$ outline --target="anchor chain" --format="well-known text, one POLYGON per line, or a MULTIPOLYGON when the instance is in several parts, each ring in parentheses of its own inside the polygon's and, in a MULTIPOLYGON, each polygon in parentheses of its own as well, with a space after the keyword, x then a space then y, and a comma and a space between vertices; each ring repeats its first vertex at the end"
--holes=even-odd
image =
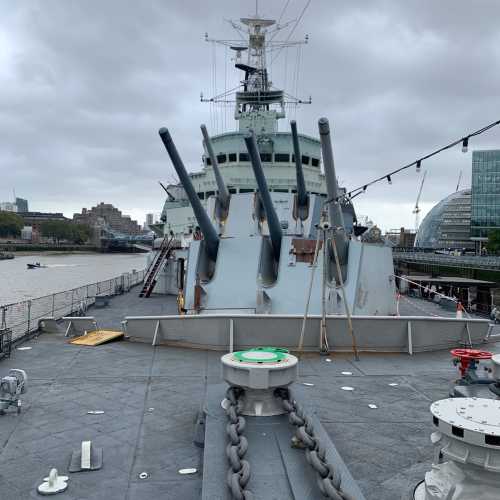
POLYGON ((252 491, 245 489, 250 478, 250 464, 244 457, 248 448, 248 442, 243 433, 245 429, 246 422, 244 417, 240 415, 240 410, 239 397, 243 394, 244 390, 237 387, 229 387, 226 393, 226 398, 228 402, 226 413, 228 419, 228 423, 226 427, 226 432, 229 439, 229 442, 226 448, 226 453, 229 464, 227 476, 227 483, 233 499, 238 500, 255 500, 252 491))
POLYGON ((333 500, 356 500, 353 496, 346 492, 342 491, 341 484, 342 478, 340 473, 332 464, 327 461, 325 448, 315 434, 311 418, 305 413, 300 405, 295 401, 291 399, 290 391, 285 388, 277 388, 274 393, 277 398, 281 399, 283 407, 288 414, 290 423, 297 428, 293 441, 298 447, 305 449, 306 459, 316 473, 317 483, 319 489, 324 497, 333 500))

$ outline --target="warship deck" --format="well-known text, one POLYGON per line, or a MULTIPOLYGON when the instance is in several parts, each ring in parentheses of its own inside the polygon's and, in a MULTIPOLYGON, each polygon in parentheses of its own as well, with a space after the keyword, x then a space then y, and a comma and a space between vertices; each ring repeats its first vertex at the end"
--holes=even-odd
MULTIPOLYGON (((67 344, 62 334, 43 334, 22 344, 30 350, 13 350, 11 358, 0 361, 0 376, 5 376, 10 368, 26 369, 29 380, 20 416, 10 410, 0 418, 0 498, 7 500, 40 498, 35 489, 53 466, 62 474, 66 474, 72 451, 79 448, 82 440, 92 440, 93 445, 103 448, 103 468, 97 471, 70 474, 68 490, 57 497, 61 499, 129 499, 200 499, 202 486, 203 450, 193 444, 194 422, 209 385, 221 383, 218 352, 175 348, 122 341, 91 347, 67 344), (198 470, 195 475, 180 475, 177 470, 192 467, 198 470), (90 415, 90 410, 103 410, 104 414, 90 415), (148 473, 148 479, 139 479, 140 472, 148 473)), ((314 403, 317 415, 368 500, 398 500, 406 497, 411 486, 419 482, 430 468, 432 449, 429 437, 432 429, 429 407, 432 401, 447 397, 449 382, 457 376, 449 352, 443 351, 410 356, 405 354, 362 354, 358 363, 349 355, 332 353, 329 359, 315 354, 303 355, 300 364, 300 381, 315 385, 300 387, 314 403), (344 385, 353 386, 352 393, 340 389, 344 385), (368 404, 376 404, 378 409, 370 409, 368 404)), ((137 300, 137 289, 113 299, 109 308, 91 310, 101 327, 117 328, 125 315, 134 314, 153 315, 175 313, 175 299, 163 297, 137 300)), ((418 306, 428 308, 428 314, 444 313, 439 307, 426 303, 418 306)), ((489 344, 489 349, 500 353, 500 346, 489 344)), ((249 461, 252 456, 250 441, 249 461)))

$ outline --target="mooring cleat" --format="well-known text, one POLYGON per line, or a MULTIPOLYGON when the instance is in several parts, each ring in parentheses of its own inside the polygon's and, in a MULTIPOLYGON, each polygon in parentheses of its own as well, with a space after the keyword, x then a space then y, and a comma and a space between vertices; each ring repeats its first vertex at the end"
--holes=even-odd
POLYGON ((38 493, 42 495, 52 495, 63 492, 67 489, 68 485, 68 476, 59 476, 57 469, 53 468, 50 472, 49 476, 44 478, 44 482, 38 486, 38 493))

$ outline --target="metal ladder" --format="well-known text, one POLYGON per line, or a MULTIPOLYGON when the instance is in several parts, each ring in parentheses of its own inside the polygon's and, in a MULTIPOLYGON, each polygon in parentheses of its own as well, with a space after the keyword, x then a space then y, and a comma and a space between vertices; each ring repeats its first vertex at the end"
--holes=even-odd
POLYGON ((171 251, 173 246, 173 236, 169 239, 164 239, 161 245, 157 254, 153 260, 146 273, 143 287, 140 292, 139 297, 144 297, 146 298, 150 296, 153 290, 156 283, 156 277, 159 271, 164 260, 167 258, 171 251))

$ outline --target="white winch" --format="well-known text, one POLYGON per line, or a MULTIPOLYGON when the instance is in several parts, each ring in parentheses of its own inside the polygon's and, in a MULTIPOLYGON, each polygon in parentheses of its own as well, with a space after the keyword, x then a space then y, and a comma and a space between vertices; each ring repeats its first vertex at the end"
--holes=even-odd
POLYGON ((27 389, 27 381, 28 379, 25 371, 18 369, 11 369, 8 374, 8 375, 0 379, 0 414, 2 414, 11 406, 17 408, 17 413, 20 413, 21 409, 21 402, 20 395, 25 393, 27 389))
POLYGON ((414 493, 414 500, 498 500, 500 496, 500 400, 475 398, 451 398, 434 402, 430 408, 436 430, 430 437, 435 449, 435 453, 431 471, 425 474, 425 480, 418 485, 414 493))
POLYGON ((266 416, 277 415, 285 413, 283 407, 274 395, 274 390, 279 387, 287 387, 297 379, 298 359, 285 349, 270 347, 258 347, 247 350, 229 353, 222 356, 222 377, 232 386, 244 388, 244 393, 241 398, 242 405, 241 414, 255 416, 266 416))

